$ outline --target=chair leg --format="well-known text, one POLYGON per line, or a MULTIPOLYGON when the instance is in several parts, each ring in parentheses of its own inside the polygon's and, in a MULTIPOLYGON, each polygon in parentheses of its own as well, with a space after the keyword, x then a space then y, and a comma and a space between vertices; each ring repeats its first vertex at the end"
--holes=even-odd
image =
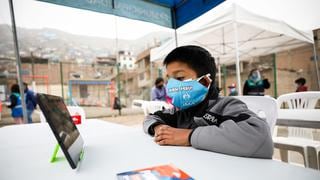
POLYGON ((313 147, 307 147, 305 150, 305 155, 304 160, 305 158, 305 163, 306 167, 314 169, 318 169, 318 164, 317 160, 318 161, 316 149, 313 147))
POLYGON ((318 156, 318 168, 320 171, 320 151, 319 149, 318 156))
POLYGON ((288 162, 288 150, 279 149, 280 153, 280 158, 282 162, 288 162))

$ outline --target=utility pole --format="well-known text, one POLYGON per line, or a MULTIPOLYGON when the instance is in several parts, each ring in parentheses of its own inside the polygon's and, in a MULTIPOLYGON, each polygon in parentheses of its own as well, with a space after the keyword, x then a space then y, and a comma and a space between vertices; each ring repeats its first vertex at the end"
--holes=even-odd
MULTIPOLYGON (((121 107, 122 109, 121 105, 121 101, 120 96, 121 92, 120 91, 121 87, 120 82, 120 69, 119 65, 120 67, 120 62, 118 62, 117 65, 117 88, 118 96, 114 103, 119 103, 118 112, 119 110, 119 114, 121 117, 121 107)), ((117 56, 119 56, 118 54, 117 56)))
POLYGON ((19 48, 17 35, 15 19, 13 4, 12 0, 9 0, 10 12, 11 15, 12 29, 14 44, 14 48, 16 57, 17 67, 17 71, 18 81, 20 93, 22 107, 23 113, 23 119, 25 123, 28 123, 27 117, 27 113, 25 100, 24 95, 24 91, 21 72, 22 72, 21 61, 19 52, 19 48))
POLYGON ((34 63, 34 57, 33 52, 32 50, 30 54, 31 58, 31 64, 32 78, 32 88, 34 92, 36 88, 35 77, 35 70, 34 65, 35 61, 34 63))
POLYGON ((277 70, 276 55, 274 54, 272 54, 273 66, 274 80, 274 98, 277 98, 278 97, 277 86, 277 70))
POLYGON ((63 75, 63 65, 61 61, 59 62, 60 64, 60 76, 61 86, 62 96, 64 100, 64 90, 63 75))

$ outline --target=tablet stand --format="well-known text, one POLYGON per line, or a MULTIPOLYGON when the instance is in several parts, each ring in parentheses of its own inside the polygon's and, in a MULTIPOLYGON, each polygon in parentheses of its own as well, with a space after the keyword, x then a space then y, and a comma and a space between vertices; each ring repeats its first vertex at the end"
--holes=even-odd
MULTIPOLYGON (((53 163, 57 161, 57 154, 60 148, 60 145, 58 144, 57 143, 54 149, 53 153, 51 157, 50 162, 53 163)), ((84 152, 83 148, 80 155, 80 162, 83 158, 84 152)), ((65 159, 64 157, 63 159, 65 159)))
POLYGON ((56 157, 60 147, 59 144, 55 144, 57 145, 55 147, 51 158, 50 161, 52 163, 56 161, 57 157, 56 157))

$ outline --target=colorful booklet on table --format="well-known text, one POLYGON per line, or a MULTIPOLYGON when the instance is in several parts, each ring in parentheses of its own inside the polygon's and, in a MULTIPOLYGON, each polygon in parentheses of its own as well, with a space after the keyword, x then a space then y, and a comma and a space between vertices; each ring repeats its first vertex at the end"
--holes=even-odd
POLYGON ((185 172, 171 164, 167 165, 163 165, 157 166, 141 169, 130 171, 124 172, 117 174, 117 179, 120 180, 195 180, 187 174, 185 172))

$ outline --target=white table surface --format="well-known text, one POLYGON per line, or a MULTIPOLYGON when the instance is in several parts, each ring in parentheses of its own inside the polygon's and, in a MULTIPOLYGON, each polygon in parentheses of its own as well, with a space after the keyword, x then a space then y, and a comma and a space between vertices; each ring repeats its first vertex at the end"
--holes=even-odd
POLYGON ((287 126, 302 127, 311 128, 315 128, 320 129, 320 109, 279 109, 278 112, 277 125, 287 126))
MULTIPOLYGON (((167 164, 171 163, 180 168, 196 179, 201 180, 224 179, 251 180, 272 180, 276 179, 283 180, 320 180, 320 172, 315 170, 295 166, 272 160, 245 158, 230 156, 222 154, 199 150, 189 147, 161 146, 154 143, 152 138, 142 132, 142 128, 133 128, 95 120, 88 120, 79 127, 80 132, 84 139, 86 145, 84 157, 78 169, 73 171, 67 161, 63 160, 53 163, 49 163, 50 158, 56 141, 49 127, 46 123, 27 125, 17 125, 0 128, 0 179, 3 180, 29 179, 33 180, 56 179, 76 180, 101 179, 107 180, 116 179, 116 174, 120 172, 159 165, 167 164)), ((59 155, 63 156, 60 150, 59 155)))

